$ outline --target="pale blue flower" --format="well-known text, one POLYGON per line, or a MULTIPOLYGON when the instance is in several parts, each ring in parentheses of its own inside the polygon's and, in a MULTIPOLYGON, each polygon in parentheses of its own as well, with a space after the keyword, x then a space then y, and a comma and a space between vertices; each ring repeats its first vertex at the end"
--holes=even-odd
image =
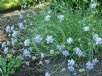
POLYGON ((18 23, 19 29, 22 29, 20 30, 24 29, 24 25, 23 22, 19 22, 21 23, 18 23))
POLYGON ((19 15, 18 13, 19 19, 23 19, 23 14, 19 13, 19 15))
POLYGON ((23 56, 27 57, 31 57, 30 53, 31 55, 31 52, 26 49, 26 50, 23 51, 23 56))
POLYGON ((71 60, 68 60, 68 70, 72 72, 73 70, 74 72, 74 66, 75 62, 72 58, 71 60))
POLYGON ((90 30, 89 26, 85 26, 84 28, 83 26, 83 30, 86 32, 90 30))
POLYGON ((82 57, 80 56, 84 57, 84 55, 82 51, 81 52, 80 48, 76 47, 77 48, 74 48, 75 53, 80 57, 82 57))
POLYGON ((52 35, 46 37, 47 44, 52 43, 53 43, 54 39, 53 39, 52 35))
POLYGON ((13 30, 12 37, 16 38, 17 36, 17 31, 13 30))
POLYGON ((11 26, 11 31, 15 30, 14 29, 14 26, 11 26))
POLYGON ((48 16, 45 16, 45 21, 48 21, 46 22, 50 21, 51 16, 50 15, 46 15, 48 16))
POLYGON ((96 43, 97 44, 102 44, 102 38, 98 37, 95 39, 96 43))
POLYGON ((94 64, 92 62, 88 61, 86 64, 86 69, 91 70, 94 68, 94 64))
POLYGON ((9 25, 5 28, 6 32, 6 33, 10 33, 11 31, 11 27, 9 25))
POLYGON ((74 71, 74 67, 72 66, 68 66, 68 70, 71 72, 74 71))
POLYGON ((70 44, 73 42, 73 38, 69 37, 68 39, 67 37, 67 43, 70 44))
POLYGON ((31 64, 27 61, 23 62, 28 66, 31 64))
POLYGON ((3 54, 7 54, 9 49, 7 48, 9 47, 5 47, 3 51, 3 54))
POLYGON ((45 60, 45 63, 48 64, 49 64, 50 61, 49 60, 45 60))
POLYGON ((44 53, 41 53, 40 55, 42 60, 45 56, 44 53))
POLYGON ((95 8, 97 7, 97 3, 93 3, 89 6, 94 9, 95 8))
POLYGON ((68 66, 73 66, 75 63, 76 62, 72 59, 70 60, 68 60, 68 66))
POLYGON ((6 42, 3 42, 2 44, 2 48, 5 48, 6 46, 6 42))
POLYGON ((29 46, 30 44, 30 40, 28 39, 27 38, 24 42, 24 46, 29 46))
POLYGON ((40 43, 42 39, 40 35, 36 35, 34 38, 34 39, 36 43, 40 43))
POLYGON ((48 72, 45 72, 45 76, 50 76, 52 75, 48 72))
POLYGON ((63 21, 64 19, 64 15, 59 15, 56 17, 60 20, 58 21, 63 21))
POLYGON ((100 36, 98 34, 93 34, 93 40, 95 40, 100 36))
POLYGON ((93 65, 95 65, 100 61, 96 58, 92 60, 93 65))
POLYGON ((69 57, 69 52, 66 50, 64 50, 63 53, 63 55, 67 57, 68 55, 69 57))
POLYGON ((56 45, 56 49, 61 50, 62 50, 62 46, 60 45, 56 45))

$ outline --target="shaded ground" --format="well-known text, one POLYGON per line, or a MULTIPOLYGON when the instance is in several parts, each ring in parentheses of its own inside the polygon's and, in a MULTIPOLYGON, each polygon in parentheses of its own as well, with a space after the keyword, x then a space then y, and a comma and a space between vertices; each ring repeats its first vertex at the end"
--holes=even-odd
MULTIPOLYGON (((61 63, 63 62, 59 61, 56 61, 58 62, 54 61, 52 62, 51 60, 50 64, 46 65, 48 64, 40 64, 42 63, 38 60, 36 61, 31 61, 29 66, 23 65, 22 66, 20 70, 17 70, 15 74, 11 74, 10 76, 44 76, 45 71, 50 71, 48 72, 55 73, 51 76, 70 76, 68 70, 67 70, 67 65, 66 67, 67 63, 66 65, 62 65, 61 67, 61 63), (65 67, 66 69, 65 71, 62 71, 62 68, 65 67)), ((12 12, 3 14, 0 14, 0 41, 2 41, 7 40, 6 35, 5 33, 4 35, 4 28, 8 25, 12 25, 10 26, 14 25, 18 25, 16 24, 21 21, 19 19, 17 15, 17 13, 20 11, 16 11, 12 12)), ((73 76, 102 76, 102 56, 100 53, 99 57, 100 61, 97 65, 95 69, 91 74, 92 75, 88 75, 88 74, 87 72, 79 73, 77 69, 76 70, 73 76)), ((31 12, 30 10, 25 10, 24 12, 26 16, 28 12, 29 13, 31 12)), ((42 5, 39 6, 42 7, 42 5)), ((44 62, 43 60, 42 62, 44 62)))

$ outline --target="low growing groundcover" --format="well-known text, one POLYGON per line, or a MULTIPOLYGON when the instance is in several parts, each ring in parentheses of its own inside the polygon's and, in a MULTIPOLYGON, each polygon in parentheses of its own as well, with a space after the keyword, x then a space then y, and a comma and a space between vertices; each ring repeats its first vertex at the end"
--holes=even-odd
POLYGON ((77 76, 78 73, 82 73, 82 76, 84 75, 91 76, 95 68, 100 61, 97 55, 101 53, 102 53, 102 24, 101 20, 98 16, 97 14, 98 10, 95 7, 93 3, 92 5, 89 9, 84 12, 81 10, 77 10, 73 11, 72 9, 68 9, 65 5, 60 13, 54 11, 48 8, 43 8, 43 10, 39 13, 31 12, 31 13, 26 15, 26 17, 22 12, 17 14, 19 15, 18 16, 21 21, 14 26, 14 25, 11 26, 8 24, 4 31, 7 34, 8 40, 1 43, 1 47, 0 52, 1 53, 0 60, 0 71, 3 76, 9 76, 9 74, 14 74, 14 71, 16 75, 14 75, 17 76, 17 72, 20 71, 19 74, 23 76, 22 74, 22 69, 26 70, 24 75, 27 76, 74 76, 72 75, 77 76), (53 67, 53 71, 49 69, 53 67), (55 63, 57 65, 52 64, 52 66, 51 63, 55 63), (31 71, 29 75, 28 71, 31 71), (64 74, 62 74, 64 72, 68 72, 64 74), (36 68, 31 68, 34 66, 36 68), (62 70, 60 72, 59 68, 60 69, 62 70), (32 73, 34 72, 35 74, 32 73))

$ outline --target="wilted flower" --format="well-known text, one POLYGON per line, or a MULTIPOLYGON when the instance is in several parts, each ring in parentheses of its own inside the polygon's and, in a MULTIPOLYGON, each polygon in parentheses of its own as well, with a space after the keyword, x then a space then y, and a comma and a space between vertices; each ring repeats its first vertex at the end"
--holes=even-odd
POLYGON ((43 59, 45 57, 44 53, 39 54, 41 55, 41 59, 43 59))
POLYGON ((10 33, 11 31, 11 27, 8 25, 5 30, 6 30, 7 33, 10 33))
POLYGON ((67 37, 67 43, 70 44, 74 41, 73 40, 70 36, 68 39, 67 37))
POLYGON ((83 29, 85 32, 90 30, 89 26, 85 26, 84 28, 83 26, 83 29))
POLYGON ((45 72, 45 76, 50 76, 52 75, 48 72, 45 72))
POLYGON ((75 53, 80 57, 81 56, 85 57, 84 56, 84 55, 82 51, 81 52, 80 48, 76 47, 77 48, 74 48, 75 53))
POLYGON ((48 16, 45 16, 45 21, 48 21, 46 22, 50 21, 51 16, 50 15, 46 15, 48 16))
POLYGON ((27 38, 24 42, 24 46, 29 46, 30 44, 30 40, 28 39, 27 38))
POLYGON ((36 35, 34 38, 34 39, 36 43, 40 43, 42 39, 40 35, 36 35))
POLYGON ((30 54, 31 52, 26 49, 26 50, 23 51, 23 56, 28 57, 26 56, 30 57, 31 55, 30 54))
POLYGON ((50 50, 50 54, 54 54, 54 50, 50 50))
POLYGON ((16 38, 17 36, 17 32, 14 30, 13 29, 12 37, 16 38))
POLYGON ((96 9, 97 5, 98 4, 94 3, 89 6, 94 9, 95 7, 96 9))
POLYGON ((81 73, 85 72, 85 69, 83 68, 81 69, 79 69, 80 74, 81 73))
POLYGON ((5 47, 3 51, 3 54, 7 54, 8 52, 8 47, 5 47))
POLYGON ((19 22, 21 23, 18 23, 19 29, 22 29, 20 30, 24 29, 24 27, 23 22, 19 22))
POLYGON ((95 67, 94 66, 92 62, 88 61, 86 64, 86 69, 91 70, 95 67))
POLYGON ((51 36, 47 36, 46 38, 47 44, 52 43, 53 43, 53 39, 54 40, 52 36, 51 34, 51 36))
POLYGON ((64 52, 63 50, 63 55, 67 57, 69 54, 69 53, 66 49, 64 52))
POLYGON ((59 15, 56 17, 60 20, 58 21, 63 21, 64 19, 64 15, 59 15))

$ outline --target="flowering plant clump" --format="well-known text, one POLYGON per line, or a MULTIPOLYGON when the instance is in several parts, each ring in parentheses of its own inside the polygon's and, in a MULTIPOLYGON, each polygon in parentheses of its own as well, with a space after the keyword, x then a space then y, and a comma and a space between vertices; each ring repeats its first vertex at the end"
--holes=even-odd
MULTIPOLYGON (((86 60, 86 61, 88 60, 85 65, 87 70, 92 70, 98 61, 96 57, 94 60, 95 55, 102 46, 102 29, 101 31, 102 25, 101 21, 99 18, 95 18, 96 10, 94 10, 96 6, 97 5, 93 4, 91 5, 91 9, 86 11, 85 16, 82 16, 82 13, 83 12, 75 10, 73 14, 73 11, 67 9, 63 10, 66 12, 58 13, 53 13, 53 11, 49 13, 46 12, 31 14, 29 16, 25 17, 25 20, 20 22, 15 26, 12 27, 8 25, 5 29, 5 32, 8 34, 9 40, 2 43, 2 47, 1 51, 3 55, 7 56, 7 55, 12 53, 14 56, 18 51, 19 53, 16 57, 29 66, 29 60, 33 60, 38 59, 45 60, 45 64, 49 64, 49 59, 46 59, 46 57, 50 56, 48 57, 58 56, 63 58, 63 60, 67 61, 68 59, 67 69, 71 72, 75 70, 75 67, 74 67, 77 61, 82 60, 80 61, 86 60), (12 51, 8 50, 12 47, 13 48, 12 51)), ((47 71, 46 73, 45 71, 45 76, 49 76, 52 74, 47 71)), ((18 15, 21 20, 24 18, 22 14, 18 15)))

